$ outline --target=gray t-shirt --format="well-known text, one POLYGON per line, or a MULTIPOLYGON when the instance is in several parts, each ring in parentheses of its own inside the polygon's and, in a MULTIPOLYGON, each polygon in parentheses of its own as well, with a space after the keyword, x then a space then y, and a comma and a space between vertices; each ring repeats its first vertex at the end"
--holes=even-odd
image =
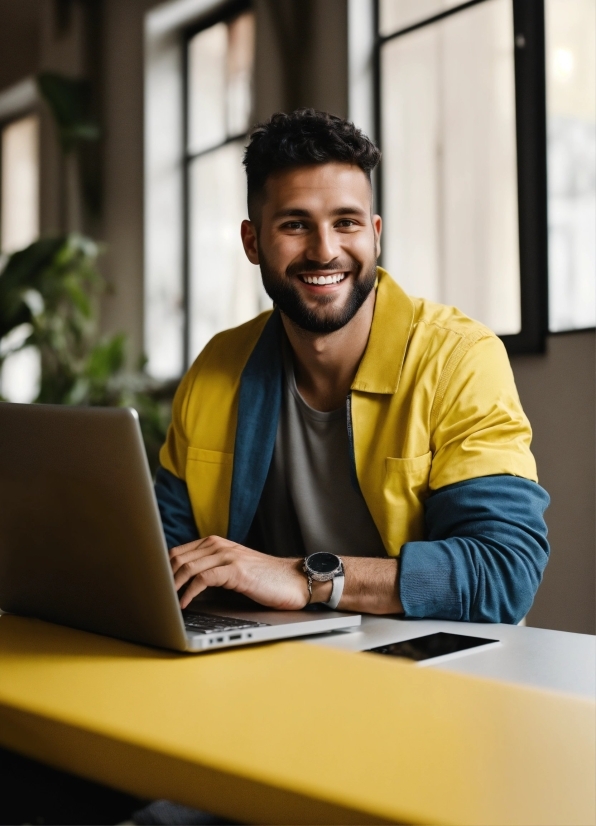
POLYGON ((301 396, 297 388, 289 345, 284 341, 284 361, 285 377, 280 416, 272 462, 257 513, 257 520, 264 551, 279 556, 302 556, 321 551, 344 555, 386 557, 386 552, 362 494, 352 484, 350 472, 350 457, 346 406, 332 412, 320 412, 310 407, 301 396))

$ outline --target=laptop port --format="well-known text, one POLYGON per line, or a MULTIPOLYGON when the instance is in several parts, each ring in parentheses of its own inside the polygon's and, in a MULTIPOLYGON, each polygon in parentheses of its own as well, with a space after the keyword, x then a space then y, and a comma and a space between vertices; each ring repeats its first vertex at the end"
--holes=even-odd
POLYGON ((242 635, 240 634, 234 634, 229 636, 229 641, 239 640, 242 639, 242 635))
POLYGON ((217 639, 216 637, 216 642, 220 643, 225 641, 223 637, 218 637, 217 639))

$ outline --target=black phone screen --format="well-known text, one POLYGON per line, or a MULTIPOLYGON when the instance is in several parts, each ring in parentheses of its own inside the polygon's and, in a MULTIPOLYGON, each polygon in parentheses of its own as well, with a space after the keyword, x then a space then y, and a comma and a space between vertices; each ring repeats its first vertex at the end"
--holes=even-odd
POLYGON ((378 654, 401 657, 417 661, 425 660, 463 651, 497 642, 496 640, 462 635, 444 632, 438 632, 424 636, 370 649, 369 652, 378 654))

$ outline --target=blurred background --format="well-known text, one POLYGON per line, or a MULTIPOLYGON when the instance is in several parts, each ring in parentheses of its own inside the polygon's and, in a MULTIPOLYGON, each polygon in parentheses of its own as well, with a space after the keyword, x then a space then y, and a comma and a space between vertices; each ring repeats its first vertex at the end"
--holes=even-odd
POLYGON ((409 293, 456 305, 501 334, 510 354, 522 402, 532 423, 540 480, 553 499, 547 514, 553 555, 527 624, 569 631, 595 633, 594 406, 596 295, 595 0, 228 0, 0 0, 0 393, 6 401, 137 406, 152 467, 168 423, 171 398, 179 378, 214 332, 245 321, 270 305, 256 268, 245 261, 238 228, 246 213, 242 152, 250 125, 278 111, 310 106, 350 118, 381 145, 383 160, 374 183, 377 206, 384 218, 382 263, 409 293))

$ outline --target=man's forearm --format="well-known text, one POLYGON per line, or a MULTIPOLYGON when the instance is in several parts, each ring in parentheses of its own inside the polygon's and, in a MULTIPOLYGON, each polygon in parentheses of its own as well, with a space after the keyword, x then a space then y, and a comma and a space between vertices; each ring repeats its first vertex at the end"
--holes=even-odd
POLYGON ((549 555, 546 526, 542 515, 550 498, 537 483, 518 477, 500 475, 466 480, 433 492, 425 502, 427 536, 425 540, 406 543, 400 551, 400 596, 407 616, 478 622, 518 623, 530 608, 549 555))
MULTIPOLYGON (((342 557, 345 571, 345 583, 342 597, 338 606, 338 610, 350 611, 374 614, 394 614, 403 612, 398 590, 398 560, 392 559, 349 557, 342 557)), ((313 582, 313 594, 311 602, 326 602, 331 596, 332 582, 313 582)))

